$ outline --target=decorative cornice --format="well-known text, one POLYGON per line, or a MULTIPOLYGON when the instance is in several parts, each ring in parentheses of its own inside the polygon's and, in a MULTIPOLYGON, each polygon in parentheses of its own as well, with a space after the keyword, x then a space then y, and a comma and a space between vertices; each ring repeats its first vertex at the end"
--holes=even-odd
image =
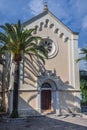
POLYGON ((58 37, 63 39, 63 42, 68 42, 69 39, 71 39, 62 32, 61 31, 59 28, 57 28, 55 24, 50 22, 50 21, 51 20, 47 19, 45 20, 43 21, 45 22, 42 21, 37 24, 39 25, 35 25, 34 28, 36 29, 34 33, 35 34, 37 34, 38 31, 41 31, 45 28, 53 29, 52 32, 53 30, 54 34, 58 34, 58 37))
POLYGON ((34 17, 29 20, 28 20, 21 25, 24 27, 34 22, 39 19, 48 14, 52 17, 58 22, 64 26, 64 28, 65 28, 71 33, 75 35, 76 35, 80 34, 78 32, 74 32, 68 27, 59 19, 53 14, 51 14, 53 13, 48 10, 44 11, 38 15, 34 17))
POLYGON ((62 91, 69 92, 81 92, 81 90, 79 89, 58 89, 58 91, 62 91))
POLYGON ((27 26, 32 24, 32 23, 49 14, 49 16, 51 16, 55 21, 56 22, 50 21, 50 18, 48 17, 44 19, 40 22, 35 23, 38 25, 33 26, 37 29, 36 30, 34 33, 35 35, 38 31, 42 31, 44 28, 48 28, 52 30, 50 31, 52 31, 56 34, 58 34, 58 37, 63 39, 63 42, 67 42, 70 41, 71 37, 71 35, 77 36, 79 33, 78 32, 74 32, 69 28, 61 21, 54 15, 48 10, 47 10, 42 13, 38 15, 27 21, 23 23, 23 27, 26 28, 27 28, 27 26), (58 26, 57 25, 57 21, 62 27, 62 28, 58 26), (63 27, 64 29, 65 30, 62 29, 63 27), (67 33, 65 32, 68 31, 67 33))

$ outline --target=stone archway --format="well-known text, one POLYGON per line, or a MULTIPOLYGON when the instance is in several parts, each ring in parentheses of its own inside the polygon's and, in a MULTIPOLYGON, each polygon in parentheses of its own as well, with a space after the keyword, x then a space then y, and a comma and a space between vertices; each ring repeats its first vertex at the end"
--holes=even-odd
POLYGON ((51 78, 45 78, 47 79, 42 79, 41 87, 38 87, 41 89, 38 89, 38 99, 37 97, 38 101, 37 99, 38 103, 37 101, 38 105, 38 110, 39 112, 44 114, 51 113, 57 113, 55 112, 59 111, 59 96, 58 87, 56 83, 56 81, 51 78))

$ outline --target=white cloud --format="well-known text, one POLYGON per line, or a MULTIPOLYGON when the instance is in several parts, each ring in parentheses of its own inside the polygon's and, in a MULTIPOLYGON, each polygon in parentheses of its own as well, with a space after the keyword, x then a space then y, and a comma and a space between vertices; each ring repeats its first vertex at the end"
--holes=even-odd
POLYGON ((87 30, 87 0, 7 0, 0 0, 0 24, 4 23, 8 21, 8 22, 12 21, 13 22, 17 20, 15 19, 22 19, 23 21, 29 19, 34 15, 38 15, 39 13, 43 12, 43 9, 44 1, 47 1, 49 10, 57 17, 69 27, 74 31, 80 32, 79 39, 79 44, 81 48, 83 45, 83 44, 87 43, 87 38, 86 34, 87 30))
POLYGON ((83 28, 87 28, 87 15, 83 18, 82 22, 82 26, 83 28))
MULTIPOLYGON (((47 0, 48 8, 51 12, 54 12, 52 13, 60 19, 64 19, 62 20, 67 23, 67 21, 71 20, 69 18, 71 17, 67 11, 66 8, 65 9, 62 5, 62 2, 60 5, 60 0, 47 0)), ((43 11, 44 5, 44 1, 46 0, 31 0, 30 2, 29 0, 28 7, 30 8, 31 12, 31 14, 36 15, 37 15, 43 11)))
POLYGON ((35 15, 39 14, 40 13, 43 11, 43 2, 45 1, 41 0, 33 0, 28 3, 30 4, 28 4, 32 14, 35 15))

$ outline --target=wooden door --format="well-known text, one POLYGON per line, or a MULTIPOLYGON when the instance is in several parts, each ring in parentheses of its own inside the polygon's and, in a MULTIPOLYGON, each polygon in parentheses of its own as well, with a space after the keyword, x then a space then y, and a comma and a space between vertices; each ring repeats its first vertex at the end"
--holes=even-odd
POLYGON ((51 110, 51 90, 42 90, 41 93, 41 109, 44 110, 51 110))

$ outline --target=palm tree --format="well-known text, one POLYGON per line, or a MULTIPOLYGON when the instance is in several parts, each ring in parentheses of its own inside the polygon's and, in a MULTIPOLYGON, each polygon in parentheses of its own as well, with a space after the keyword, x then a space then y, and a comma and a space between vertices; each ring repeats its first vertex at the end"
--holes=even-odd
POLYGON ((82 48, 81 51, 81 53, 79 53, 83 55, 84 56, 80 58, 78 59, 77 60, 78 63, 80 60, 84 60, 87 61, 87 46, 86 48, 82 48))
MULTIPOLYGON (((4 111, 5 111, 5 77, 4 79, 5 75, 5 62, 6 64, 4 57, 3 59, 4 55, 1 51, 0 49, 0 63, 2 67, 1 66, 2 70, 1 75, 2 78, 0 79, 1 81, 1 110, 4 111)), ((1 45, 0 47, 1 49, 1 45)))
MULTIPOLYGON (((87 101, 87 85, 86 78, 87 76, 85 75, 81 75, 81 72, 80 75, 80 86, 82 98, 82 104, 85 100, 86 103, 87 101), (83 99, 84 96, 84 100, 83 99)), ((78 59, 77 60, 78 63, 79 61, 83 60, 87 62, 87 46, 86 48, 82 48, 80 54, 82 54, 82 57, 78 59)))
MULTIPOLYGON (((3 94, 2 89, 2 71, 0 70, 0 74, 1 78, 0 77, 1 86, 0 84, 1 96, 0 94, 1 98, 0 104, 1 103, 0 107, 0 111, 4 110, 3 109, 3 102, 2 98, 3 100, 3 96, 2 92, 3 94)), ((1 53, 0 54, 0 63, 1 67, 0 65, 1 68, 0 69, 2 68, 1 66, 3 66, 3 61, 1 53)))
POLYGON ((14 117, 18 117, 18 95, 19 79, 19 70, 20 72, 19 67, 20 62, 22 59, 22 55, 24 54, 28 54, 30 57, 31 58, 34 56, 41 60, 45 63, 44 57, 45 58, 49 57, 48 56, 48 54, 46 50, 43 45, 38 44, 39 41, 43 39, 41 37, 37 37, 36 35, 36 37, 32 35, 33 31, 35 31, 35 29, 25 30, 23 30, 22 25, 20 21, 20 19, 17 24, 12 25, 12 24, 7 23, 3 26, 0 26, 0 28, 2 28, 4 32, 0 32, 0 42, 4 45, 1 48, 2 51, 4 52, 11 53, 9 54, 13 55, 13 59, 15 63, 15 68, 14 73, 15 71, 14 79, 14 83, 13 100, 13 110, 11 115, 14 117))
POLYGON ((0 45, 0 64, 3 64, 4 60, 3 58, 3 54, 1 50, 2 47, 0 45))

